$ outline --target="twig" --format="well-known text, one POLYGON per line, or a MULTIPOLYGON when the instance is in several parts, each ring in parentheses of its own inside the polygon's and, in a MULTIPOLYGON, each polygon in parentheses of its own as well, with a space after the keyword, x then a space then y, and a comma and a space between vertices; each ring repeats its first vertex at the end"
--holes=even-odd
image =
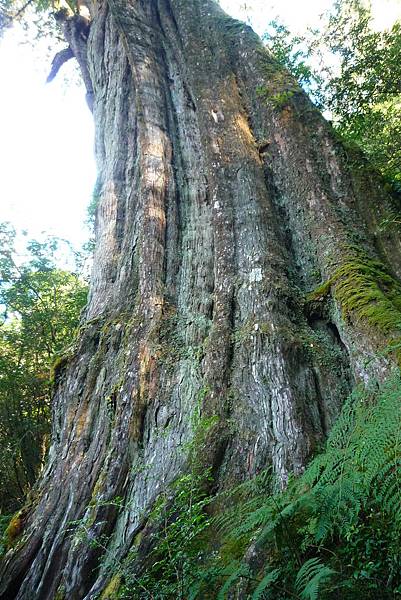
POLYGON ((13 20, 18 18, 34 0, 28 0, 23 6, 15 15, 11 17, 13 20))

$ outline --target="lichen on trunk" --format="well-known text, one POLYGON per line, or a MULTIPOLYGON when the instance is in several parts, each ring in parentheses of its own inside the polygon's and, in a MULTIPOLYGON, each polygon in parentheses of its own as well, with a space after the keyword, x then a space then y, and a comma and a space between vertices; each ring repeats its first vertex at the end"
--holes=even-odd
MULTIPOLYGON (((3 560, 0 598, 89 600, 117 585, 110 577, 112 566, 125 558, 133 547, 144 561, 149 545, 147 523, 151 509, 163 490, 188 469, 189 451, 199 419, 213 418, 199 460, 211 471, 213 491, 225 490, 271 466, 279 487, 285 486, 289 473, 301 473, 309 457, 326 436, 354 382, 387 375, 393 358, 379 353, 386 341, 382 331, 355 311, 344 311, 332 285, 324 296, 309 296, 320 284, 333 279, 355 245, 370 260, 381 261, 395 278, 401 267, 399 243, 381 242, 376 224, 390 202, 380 184, 372 181, 371 196, 362 198, 344 151, 331 129, 292 78, 281 70, 249 27, 228 17, 213 0, 108 0, 93 3, 88 49, 89 71, 93 89, 99 200, 96 219, 96 246, 90 296, 74 353, 58 375, 53 405, 53 433, 47 468, 37 485, 36 494, 17 539, 3 560)), ((380 269, 371 275, 381 288, 380 269)))

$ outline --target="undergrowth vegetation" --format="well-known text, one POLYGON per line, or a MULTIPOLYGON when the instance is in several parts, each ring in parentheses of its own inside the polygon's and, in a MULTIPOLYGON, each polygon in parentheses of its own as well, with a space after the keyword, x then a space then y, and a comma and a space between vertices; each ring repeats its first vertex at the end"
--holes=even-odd
POLYGON ((163 502, 156 510, 162 523, 156 535, 152 563, 141 579, 121 586, 113 597, 126 598, 180 598, 184 599, 233 598, 240 592, 242 598, 281 600, 296 598, 300 600, 351 600, 401 597, 401 519, 399 508, 401 501, 400 465, 401 461, 401 377, 397 372, 384 385, 372 384, 367 388, 359 388, 348 399, 329 437, 324 451, 313 459, 303 475, 292 480, 285 491, 273 494, 274 483, 270 474, 266 472, 230 491, 211 498, 205 492, 204 482, 199 476, 189 475, 178 480, 173 491, 174 499, 168 506, 163 502))
MULTIPOLYGON (((378 598, 393 598, 401 594, 400 514, 401 488, 400 472, 401 446, 400 417, 401 381, 398 374, 380 388, 361 389, 356 391, 345 404, 341 415, 331 433, 324 452, 315 458, 301 478, 293 480, 283 494, 262 499, 260 506, 244 514, 240 504, 218 521, 225 535, 234 539, 244 536, 260 550, 265 549, 268 564, 279 571, 276 579, 281 582, 270 584, 263 597, 281 600, 291 597, 311 599, 318 598, 378 598)), ((257 573, 255 578, 262 577, 264 573, 257 573)))
POLYGON ((190 473, 179 478, 173 485, 171 491, 174 496, 161 495, 150 517, 155 524, 155 529, 152 542, 153 546, 150 562, 140 576, 133 578, 130 573, 128 565, 132 557, 128 557, 127 565, 122 570, 125 583, 121 588, 119 597, 127 599, 136 598, 151 600, 158 598, 187 598, 190 590, 202 576, 202 568, 205 558, 205 553, 207 546, 201 534, 210 527, 210 519, 205 510, 211 499, 205 492, 205 478, 194 474, 190 473))

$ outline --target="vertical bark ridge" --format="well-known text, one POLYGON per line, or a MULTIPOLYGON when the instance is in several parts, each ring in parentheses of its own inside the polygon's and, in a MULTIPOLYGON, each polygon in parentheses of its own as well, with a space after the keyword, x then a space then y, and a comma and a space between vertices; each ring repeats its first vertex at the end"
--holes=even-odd
MULTIPOLYGON (((262 159, 264 164, 267 183, 273 191, 273 198, 277 208, 282 210, 294 257, 298 284, 303 290, 310 291, 322 281, 329 279, 353 247, 365 251, 369 257, 385 259, 391 256, 391 269, 397 274, 401 260, 399 241, 389 234, 378 236, 377 226, 391 204, 383 189, 379 191, 377 181, 368 188, 370 197, 365 195, 363 199, 355 183, 361 178, 350 170, 346 153, 320 114, 288 74, 279 84, 281 92, 291 91, 287 102, 282 107, 275 105, 272 89, 269 102, 269 80, 277 76, 278 66, 263 48, 258 40, 244 34, 231 40, 232 55, 243 99, 256 139, 263 141, 262 159)), ((389 362, 377 356, 377 349, 383 341, 360 323, 353 322, 349 328, 338 310, 333 310, 332 318, 350 355, 354 373, 366 381, 373 375, 380 379, 388 372, 389 362)))

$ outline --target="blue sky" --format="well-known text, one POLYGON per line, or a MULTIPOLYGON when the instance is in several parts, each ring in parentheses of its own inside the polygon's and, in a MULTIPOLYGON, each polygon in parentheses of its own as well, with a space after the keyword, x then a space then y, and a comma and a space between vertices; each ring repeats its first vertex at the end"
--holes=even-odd
MULTIPOLYGON (((84 100, 84 90, 76 82, 77 77, 72 62, 63 67, 63 74, 50 84, 44 84, 52 57, 45 40, 35 48, 28 45, 20 45, 22 35, 17 27, 7 33, 0 45, 0 79, 2 86, 0 97, 0 152, 1 178, 0 221, 9 220, 19 229, 27 229, 31 237, 38 237, 42 231, 68 239, 77 246, 86 240, 88 233, 84 225, 87 206, 90 200, 96 174, 93 156, 93 127, 92 118, 84 100)), ((296 0, 221 0, 221 5, 236 18, 251 17, 254 28, 261 34, 270 20, 278 16, 294 31, 302 31, 309 25, 316 25, 320 14, 331 5, 331 0, 310 0, 303 2, 296 0), (244 12, 243 5, 247 5, 248 11, 244 12)), ((374 6, 378 20, 391 19, 398 0, 375 0, 374 6)))

